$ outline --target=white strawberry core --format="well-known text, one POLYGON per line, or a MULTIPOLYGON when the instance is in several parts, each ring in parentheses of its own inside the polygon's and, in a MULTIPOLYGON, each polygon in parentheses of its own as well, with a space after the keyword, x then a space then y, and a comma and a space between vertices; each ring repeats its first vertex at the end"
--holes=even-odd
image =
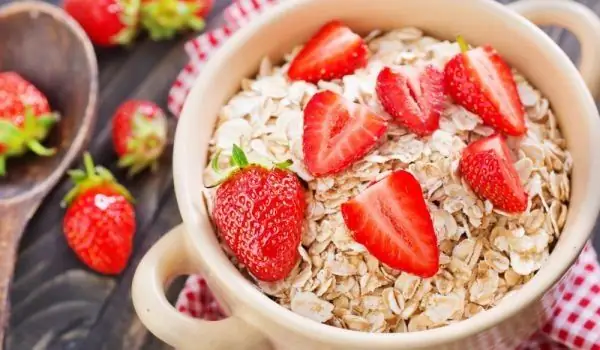
POLYGON ((514 106, 511 102, 511 99, 496 69, 488 57, 488 53, 485 52, 483 48, 478 48, 467 52, 472 66, 475 70, 483 83, 483 87, 498 103, 498 107, 502 115, 514 120, 519 115, 519 111, 515 110, 514 106))

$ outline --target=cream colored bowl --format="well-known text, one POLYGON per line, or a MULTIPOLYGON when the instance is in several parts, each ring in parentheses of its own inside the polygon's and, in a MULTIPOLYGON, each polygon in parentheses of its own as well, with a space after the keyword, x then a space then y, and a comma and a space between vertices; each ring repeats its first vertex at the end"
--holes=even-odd
POLYGON ((600 206, 600 125, 598 113, 589 89, 596 94, 600 85, 600 22, 594 14, 581 5, 567 0, 530 0, 505 7, 492 1, 474 0, 287 0, 244 27, 221 48, 204 68, 188 98, 180 120, 175 143, 174 174, 177 197, 184 224, 170 232, 148 252, 139 266, 133 282, 133 301, 140 319, 154 334, 169 344, 182 349, 409 349, 413 348, 426 349, 510 349, 527 337, 547 319, 545 310, 553 301, 553 286, 566 274, 590 235, 600 206), (239 87, 242 79, 255 73, 262 56, 280 57, 295 45, 303 42, 325 22, 337 17, 362 34, 374 29, 390 29, 403 26, 416 26, 437 37, 450 39, 461 33, 472 44, 491 43, 498 51, 550 100, 559 120, 574 160, 571 203, 566 225, 559 241, 546 264, 510 301, 466 320, 441 328, 413 333, 391 334, 374 334, 351 331, 323 325, 293 313, 272 301, 255 288, 229 261, 219 245, 202 198, 202 173, 207 161, 207 148, 219 109, 239 87), (230 317, 214 322, 195 320, 179 314, 164 297, 164 286, 176 275, 201 272, 230 317), (572 30, 582 43, 581 75, 557 45, 538 28, 519 14, 538 24, 557 24, 572 30))

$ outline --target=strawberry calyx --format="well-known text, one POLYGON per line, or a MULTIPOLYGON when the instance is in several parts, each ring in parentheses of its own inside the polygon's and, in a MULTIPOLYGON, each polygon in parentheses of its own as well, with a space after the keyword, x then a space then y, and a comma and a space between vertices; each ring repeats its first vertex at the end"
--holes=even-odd
POLYGON ((68 171, 68 174, 76 186, 68 192, 61 204, 62 207, 68 207, 72 201, 76 199, 80 195, 92 189, 100 187, 107 187, 126 198, 130 203, 134 203, 134 198, 128 190, 118 182, 109 170, 101 166, 95 166, 92 158, 89 152, 86 152, 83 157, 85 170, 77 169, 68 171))
POLYGON ((139 17, 139 12, 141 5, 141 0, 117 0, 122 10, 119 16, 119 21, 123 24, 124 28, 111 39, 113 43, 121 45, 127 45, 131 44, 137 35, 138 31, 139 17))
POLYGON ((235 173, 249 166, 259 166, 267 169, 278 168, 286 171, 293 163, 292 159, 277 163, 265 164, 254 162, 249 162, 243 150, 238 146, 235 143, 232 148, 232 153, 230 161, 230 167, 224 169, 220 169, 219 164, 219 158, 222 150, 218 150, 211 162, 211 169, 217 174, 222 174, 225 169, 227 173, 223 176, 215 183, 205 187, 208 188, 213 188, 218 186, 227 180, 235 173))
POLYGON ((37 155, 47 157, 55 154, 56 150, 53 148, 47 148, 40 143, 47 135, 51 128, 60 118, 58 113, 49 113, 38 116, 35 115, 32 108, 25 108, 23 126, 16 126, 14 123, 4 119, 0 119, 0 158, 0 176, 6 175, 6 158, 23 155, 28 149, 37 155))
POLYGON ((153 0, 141 6, 141 20, 144 27, 149 33, 152 40, 161 40, 170 39, 182 30, 191 29, 195 31, 201 31, 205 26, 205 22, 202 17, 198 14, 202 8, 201 4, 197 2, 189 2, 178 0, 153 0))
POLYGON ((462 53, 467 53, 465 52, 469 51, 469 46, 463 36, 459 35, 458 35, 456 40, 462 53))
POLYGON ((130 139, 127 143, 127 152, 119 158, 118 166, 122 168, 129 168, 129 176, 135 175, 149 166, 154 172, 158 164, 157 160, 162 154, 166 145, 167 131, 166 118, 162 112, 158 112, 153 118, 149 118, 139 112, 133 117, 132 124, 132 134, 130 139))

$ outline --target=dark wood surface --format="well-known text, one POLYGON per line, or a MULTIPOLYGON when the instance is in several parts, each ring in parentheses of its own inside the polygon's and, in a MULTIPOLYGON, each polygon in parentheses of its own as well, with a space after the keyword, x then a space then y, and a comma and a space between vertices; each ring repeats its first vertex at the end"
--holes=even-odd
MULTIPOLYGON (((159 172, 153 175, 145 174, 133 180, 123 180, 138 200, 137 209, 138 231, 135 238, 135 249, 128 269, 120 277, 105 277, 89 271, 80 263, 66 245, 62 234, 61 221, 63 212, 58 205, 69 188, 69 182, 65 178, 50 192, 28 226, 21 244, 11 296, 13 306, 6 346, 7 350, 53 350, 58 349, 81 350, 156 350, 169 348, 146 331, 135 315, 131 302, 130 287, 134 270, 143 255, 155 241, 170 228, 181 222, 173 190, 170 155, 166 155, 161 163, 159 172)), ((124 99, 135 98, 151 99, 165 107, 169 86, 187 59, 182 47, 187 37, 172 41, 157 43, 142 38, 130 49, 97 50, 100 69, 99 121, 89 149, 98 163, 109 166, 119 178, 124 179, 124 173, 115 169, 116 158, 110 145, 108 122, 114 110, 124 99)), ((575 62, 579 56, 579 47, 573 36, 558 28, 545 28, 575 62)), ((208 29, 217 26, 222 22, 221 13, 231 0, 216 0, 216 5, 208 21, 208 29)), ((600 0, 587 0, 583 2, 600 14, 600 0)), ((171 300, 181 285, 181 278, 171 289, 171 300)), ((600 248, 600 240, 596 234, 596 246, 600 248)), ((10 0, 0 0, 1 4, 10 0)))

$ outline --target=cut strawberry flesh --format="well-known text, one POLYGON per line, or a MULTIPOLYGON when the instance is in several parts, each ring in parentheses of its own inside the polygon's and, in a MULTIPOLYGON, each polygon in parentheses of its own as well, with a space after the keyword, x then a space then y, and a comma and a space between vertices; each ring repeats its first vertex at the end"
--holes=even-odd
POLYGON ((439 126, 439 120, 445 98, 443 80, 443 73, 431 65, 418 70, 402 67, 396 69, 384 68, 378 76, 376 87, 377 95, 386 112, 393 116, 396 122, 419 135, 427 135, 433 133, 439 126))
POLYGON ((316 83, 320 80, 329 80, 343 77, 344 75, 353 73, 356 69, 366 66, 368 55, 368 49, 363 39, 342 23, 339 21, 331 21, 323 26, 311 39, 303 48, 293 60, 288 71, 289 78, 293 80, 301 80, 316 83))
POLYGON ((512 157, 506 143, 501 135, 497 134, 471 143, 464 151, 461 160, 460 168, 463 176, 467 182, 477 194, 487 199, 500 209, 509 212, 521 212, 525 210, 527 205, 527 196, 521 183, 519 176, 514 167, 512 157))
POLYGON ((347 101, 342 96, 330 91, 323 91, 314 95, 308 103, 304 111, 304 127, 303 142, 304 160, 308 170, 315 176, 329 175, 343 170, 367 154, 374 146, 387 129, 387 123, 384 118, 374 113, 367 107, 347 101))
POLYGON ((386 178, 373 185, 356 197, 341 206, 342 214, 347 227, 352 233, 357 242, 364 245, 370 253, 383 263, 393 268, 424 277, 431 277, 437 273, 439 266, 439 251, 433 224, 422 194, 422 190, 417 180, 410 173, 401 170, 395 172, 386 178))
POLYGON ((501 114, 509 119, 511 123, 519 123, 522 118, 523 112, 522 108, 519 103, 515 103, 515 95, 516 91, 513 84, 507 83, 507 81, 512 82, 513 78, 508 67, 500 67, 497 65, 505 63, 496 61, 492 55, 496 55, 491 47, 487 46, 471 50, 467 53, 468 58, 467 62, 477 74, 475 75, 481 82, 481 87, 489 98, 494 101, 501 114), (507 74, 506 70, 508 70, 509 77, 504 76, 507 74))

